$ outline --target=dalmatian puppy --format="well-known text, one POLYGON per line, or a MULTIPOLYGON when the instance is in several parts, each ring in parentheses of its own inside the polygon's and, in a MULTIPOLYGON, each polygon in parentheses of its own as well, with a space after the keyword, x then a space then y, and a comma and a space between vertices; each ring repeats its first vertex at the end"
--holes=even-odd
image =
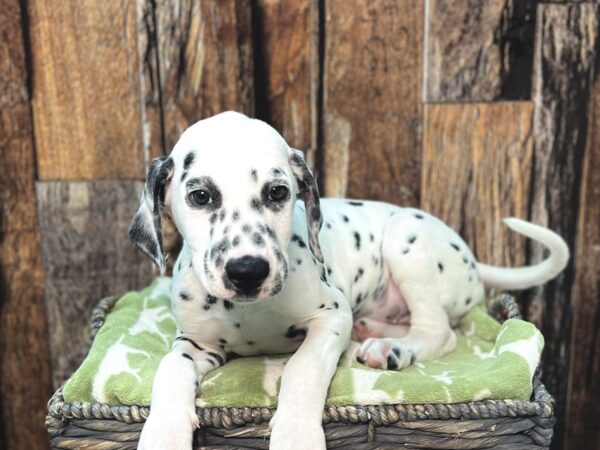
POLYGON ((556 276, 566 265, 569 252, 564 240, 547 229, 516 219, 506 219, 508 227, 546 245, 551 256, 539 265, 513 269, 493 267, 477 262, 463 240, 444 223, 423 211, 372 201, 319 199, 317 185, 300 152, 290 148, 273 127, 235 112, 226 112, 196 123, 185 131, 169 156, 152 161, 140 205, 129 232, 132 240, 164 273, 165 261, 162 244, 161 217, 167 207, 185 243, 174 268, 171 299, 178 330, 171 352, 161 360, 153 385, 151 411, 138 443, 141 449, 191 449, 193 431, 198 425, 194 401, 202 376, 225 363, 229 355, 294 353, 284 369, 276 413, 271 422, 270 449, 325 449, 322 415, 327 389, 341 354, 347 347, 352 333, 363 342, 356 358, 370 367, 401 369, 413 363, 440 357, 454 349, 457 341, 451 326, 472 307, 484 300, 484 285, 504 289, 521 289, 540 284, 556 276))

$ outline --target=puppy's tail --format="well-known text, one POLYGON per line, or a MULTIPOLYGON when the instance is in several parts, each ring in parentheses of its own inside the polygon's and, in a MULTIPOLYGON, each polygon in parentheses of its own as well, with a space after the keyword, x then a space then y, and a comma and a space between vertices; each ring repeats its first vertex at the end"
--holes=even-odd
POLYGON ((540 263, 532 266, 513 268, 496 267, 484 264, 478 263, 479 272, 486 287, 516 290, 525 289, 542 284, 554 278, 566 267, 569 257, 569 250, 567 244, 559 235, 544 227, 516 218, 507 218, 503 220, 507 226, 513 230, 543 244, 551 251, 549 257, 540 263))

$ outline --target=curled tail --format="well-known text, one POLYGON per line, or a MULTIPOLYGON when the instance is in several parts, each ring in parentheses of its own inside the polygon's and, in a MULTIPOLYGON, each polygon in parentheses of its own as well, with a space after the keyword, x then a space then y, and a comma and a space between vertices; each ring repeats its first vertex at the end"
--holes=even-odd
POLYGON ((543 284, 555 277, 566 267, 569 257, 569 250, 566 243, 559 235, 548 229, 517 218, 507 218, 503 220, 509 228, 534 240, 541 243, 550 250, 550 256, 539 264, 524 267, 512 268, 497 267, 478 263, 479 272, 486 287, 515 290, 524 289, 543 284))

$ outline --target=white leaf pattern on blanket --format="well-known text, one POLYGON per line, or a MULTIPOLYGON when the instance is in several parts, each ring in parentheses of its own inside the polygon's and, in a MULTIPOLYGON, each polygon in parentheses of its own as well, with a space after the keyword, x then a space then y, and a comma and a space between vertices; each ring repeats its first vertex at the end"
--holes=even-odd
POLYGON ((126 373, 132 375, 139 383, 141 380, 140 373, 140 369, 132 367, 128 359, 128 355, 133 354, 139 354, 149 358, 149 353, 141 350, 134 349, 123 344, 122 343, 124 336, 123 334, 116 343, 109 347, 94 379, 92 389, 94 398, 100 402, 105 402, 107 399, 105 395, 105 387, 107 382, 111 376, 126 373))
POLYGON ((149 297, 145 297, 144 300, 143 308, 137 321, 129 330, 129 334, 133 336, 137 335, 143 332, 148 332, 157 335, 163 342, 166 346, 170 346, 171 336, 161 332, 158 327, 159 323, 166 319, 173 320, 172 315, 168 308, 163 305, 152 307, 148 306, 149 297))

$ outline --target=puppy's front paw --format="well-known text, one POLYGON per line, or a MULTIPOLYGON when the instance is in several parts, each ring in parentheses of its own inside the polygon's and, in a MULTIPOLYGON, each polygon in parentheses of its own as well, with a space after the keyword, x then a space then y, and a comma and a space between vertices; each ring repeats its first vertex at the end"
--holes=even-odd
POLYGON ((356 356, 357 361, 370 367, 393 370, 397 370, 405 368, 414 363, 417 357, 417 352, 409 342, 402 339, 367 339, 361 346, 356 356))
POLYGON ((322 426, 319 422, 304 420, 296 414, 296 418, 285 414, 280 414, 278 410, 270 422, 271 432, 269 450, 326 450, 326 444, 324 432, 322 426))
POLYGON ((193 431, 199 426, 199 421, 195 411, 191 411, 176 413, 163 409, 155 408, 151 408, 151 412, 143 428, 138 446, 138 450, 192 450, 193 431))

